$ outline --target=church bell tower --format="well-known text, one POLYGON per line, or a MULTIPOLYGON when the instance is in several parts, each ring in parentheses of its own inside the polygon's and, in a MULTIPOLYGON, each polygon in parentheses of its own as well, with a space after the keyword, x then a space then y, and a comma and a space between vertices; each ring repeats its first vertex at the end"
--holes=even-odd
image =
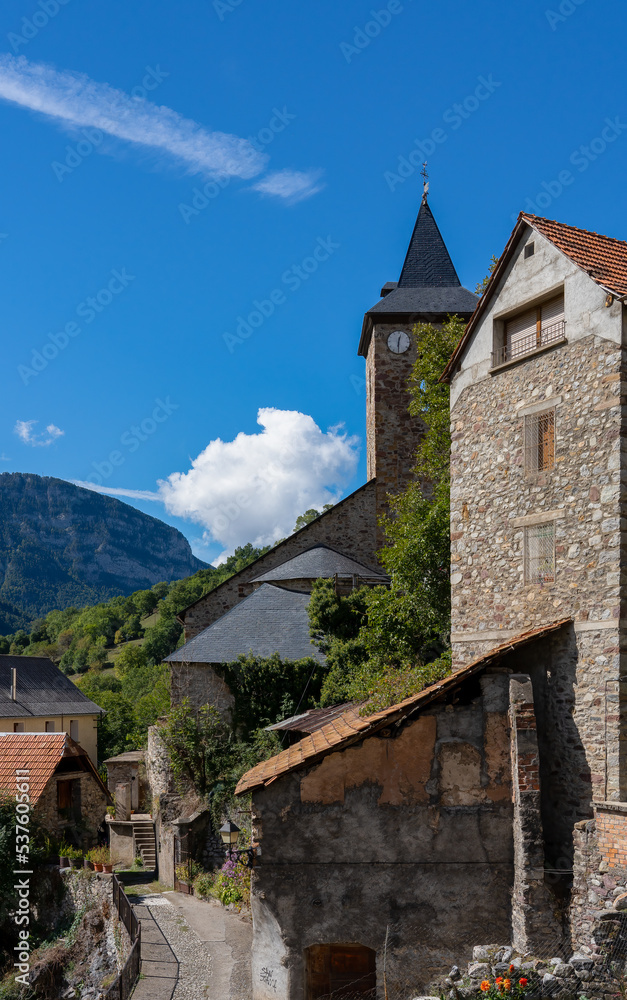
POLYGON ((376 479, 377 515, 386 510, 388 494, 398 494, 409 484, 417 450, 424 428, 421 419, 409 415, 408 379, 417 354, 411 331, 416 323, 442 324, 451 313, 469 320, 478 300, 477 296, 462 286, 427 200, 427 183, 398 283, 388 281, 381 290, 381 299, 365 314, 358 353, 366 359, 367 425, 367 480, 376 479))

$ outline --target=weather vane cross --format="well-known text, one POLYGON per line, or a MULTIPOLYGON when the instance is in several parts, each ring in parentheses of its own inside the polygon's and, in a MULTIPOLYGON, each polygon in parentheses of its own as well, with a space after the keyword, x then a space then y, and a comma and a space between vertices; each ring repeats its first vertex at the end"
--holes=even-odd
POLYGON ((429 189, 429 176, 427 170, 427 161, 425 161, 422 168, 421 175, 423 179, 423 201, 426 201, 429 189))

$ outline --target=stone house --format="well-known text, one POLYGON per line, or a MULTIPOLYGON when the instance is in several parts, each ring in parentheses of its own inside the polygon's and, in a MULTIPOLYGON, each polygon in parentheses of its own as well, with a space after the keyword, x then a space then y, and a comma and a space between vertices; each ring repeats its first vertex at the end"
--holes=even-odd
POLYGON ((365 718, 355 706, 298 743, 246 773, 236 792, 252 794, 253 836, 257 852, 253 886, 253 979, 255 1000, 278 995, 289 1000, 315 1000, 352 984, 350 995, 374 997, 381 989, 384 955, 390 996, 405 995, 404 989, 422 990, 460 954, 467 954, 478 939, 511 940, 513 924, 516 944, 522 950, 557 948, 559 941, 543 880, 543 838, 536 727, 532 688, 528 675, 517 671, 549 636, 568 630, 569 622, 557 622, 512 639, 404 702, 365 718))
POLYGON ((238 792, 251 792, 258 851, 253 885, 255 1000, 279 994, 293 1000, 314 1000, 346 985, 346 977, 381 996, 386 932, 388 986, 422 988, 453 961, 470 959, 473 945, 492 939, 540 955, 597 954, 627 890, 627 754, 624 669, 625 505, 621 486, 627 475, 625 451, 627 243, 522 213, 444 376, 451 388, 451 570, 453 673, 446 681, 366 720, 349 712, 243 776, 238 792))
POLYGON ((27 780, 34 819, 51 835, 82 848, 93 846, 98 841, 98 832, 104 821, 107 806, 111 804, 112 799, 88 753, 66 733, 20 733, 0 733, 0 788, 12 796, 16 795, 16 773, 19 768, 21 774, 20 781, 27 780), (24 779, 25 770, 29 776, 24 779))
POLYGON ((88 753, 93 764, 97 766, 97 740, 98 722, 103 710, 84 695, 50 659, 43 657, 0 655, 0 732, 65 732, 88 753))

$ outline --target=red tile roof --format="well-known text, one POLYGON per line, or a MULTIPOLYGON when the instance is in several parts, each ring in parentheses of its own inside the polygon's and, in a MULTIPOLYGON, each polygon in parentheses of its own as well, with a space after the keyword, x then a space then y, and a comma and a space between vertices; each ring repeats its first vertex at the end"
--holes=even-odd
POLYGON ((619 297, 627 296, 627 242, 533 215, 521 212, 511 236, 499 260, 486 289, 469 321, 465 331, 442 375, 441 381, 448 381, 491 297, 491 292, 497 285, 510 258, 521 231, 526 224, 543 236, 605 290, 619 297))
POLYGON ((305 766, 309 767, 318 762, 330 752, 343 749, 410 715, 453 689, 470 676, 479 672, 513 650, 554 632, 573 620, 566 618, 522 633, 506 641, 445 678, 391 707, 367 717, 359 716, 359 706, 352 707, 341 716, 277 755, 257 765, 242 777, 236 789, 236 794, 243 794, 268 785, 279 777, 305 766))
POLYGON ((81 746, 64 733, 0 733, 0 790, 8 791, 11 795, 15 794, 16 784, 16 770, 21 769, 29 770, 30 800, 32 806, 36 804, 63 757, 74 757, 81 758, 81 769, 89 771, 110 799, 110 796, 91 760, 81 746))

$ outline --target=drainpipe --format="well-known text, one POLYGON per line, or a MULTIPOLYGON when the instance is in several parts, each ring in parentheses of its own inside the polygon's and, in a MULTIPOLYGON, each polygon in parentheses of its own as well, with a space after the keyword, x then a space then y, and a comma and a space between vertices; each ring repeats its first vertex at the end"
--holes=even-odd
POLYGON ((11 700, 16 703, 17 700, 17 668, 13 667, 11 669, 11 700))

